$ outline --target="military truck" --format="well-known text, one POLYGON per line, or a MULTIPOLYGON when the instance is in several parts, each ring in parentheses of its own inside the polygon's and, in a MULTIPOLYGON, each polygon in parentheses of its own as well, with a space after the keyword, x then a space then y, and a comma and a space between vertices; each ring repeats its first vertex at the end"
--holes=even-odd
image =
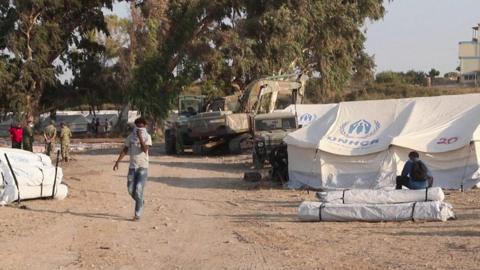
POLYGON ((294 131, 298 128, 297 118, 296 115, 290 112, 274 112, 267 114, 261 114, 254 117, 253 128, 253 137, 254 145, 252 155, 253 164, 256 169, 262 169, 267 162, 270 163, 272 151, 274 149, 280 145, 287 134, 294 131))
POLYGON ((248 85, 241 96, 236 95, 223 98, 223 102, 217 102, 219 105, 207 112, 198 114, 189 118, 187 122, 187 135, 189 139, 193 141, 192 149, 195 154, 204 154, 216 148, 223 146, 227 146, 230 153, 237 154, 247 149, 252 149, 253 145, 252 135, 253 119, 258 114, 268 114, 273 112, 274 110, 283 109, 294 103, 302 103, 304 95, 304 86, 306 77, 301 75, 288 75, 284 76, 268 77, 254 81, 248 85))
POLYGON ((178 101, 177 112, 175 112, 167 118, 164 129, 165 143, 165 149, 167 154, 175 154, 183 152, 182 146, 185 144, 191 144, 193 143, 187 135, 187 123, 189 118, 194 116, 199 113, 204 112, 205 108, 205 96, 179 96, 178 101))

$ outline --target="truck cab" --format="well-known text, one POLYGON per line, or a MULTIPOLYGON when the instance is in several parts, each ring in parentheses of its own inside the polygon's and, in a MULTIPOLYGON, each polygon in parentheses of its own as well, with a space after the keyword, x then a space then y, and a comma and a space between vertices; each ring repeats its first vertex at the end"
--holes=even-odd
POLYGON ((253 122, 253 131, 254 145, 252 155, 253 164, 256 169, 261 169, 270 160, 270 156, 273 149, 280 145, 287 134, 298 129, 297 116, 290 112, 273 112, 266 114, 260 114, 255 116, 253 122))

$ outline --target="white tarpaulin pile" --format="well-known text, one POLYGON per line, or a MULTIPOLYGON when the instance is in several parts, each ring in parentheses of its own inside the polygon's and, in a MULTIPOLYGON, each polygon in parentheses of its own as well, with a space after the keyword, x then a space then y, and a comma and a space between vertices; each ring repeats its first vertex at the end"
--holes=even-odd
POLYGON ((443 221, 454 217, 454 213, 450 204, 443 202, 445 196, 441 188, 427 188, 429 189, 417 190, 351 190, 322 192, 316 193, 321 202, 312 202, 304 201, 299 207, 298 213, 301 220, 310 221, 404 221, 408 220, 443 221))
POLYGON ((318 199, 323 203, 348 204, 360 203, 361 204, 388 204, 412 202, 433 201, 444 201, 445 196, 441 188, 436 187, 432 188, 417 190, 409 190, 405 189, 399 190, 347 190, 341 191, 319 192, 316 193, 318 199))
MULTIPOLYGON (((480 158, 480 94, 459 95, 402 99, 345 102, 337 104, 319 105, 316 114, 316 120, 306 127, 289 134, 285 139, 288 146, 290 188, 296 188, 307 186, 320 189, 334 190, 349 189, 392 189, 395 185, 395 177, 400 174, 409 152, 415 150, 419 152, 421 160, 425 162, 432 172, 435 186, 454 189, 474 187, 480 180, 479 162, 480 158)), ((315 111, 314 104, 308 110, 315 111)))
POLYGON ((451 205, 447 203, 438 201, 417 202, 394 204, 337 204, 317 202, 312 202, 304 201, 299 208, 299 219, 306 221, 368 221, 372 222, 377 221, 405 221, 409 220, 418 221, 445 221, 454 217, 451 205))
POLYGON ((17 149, 4 148, 0 148, 0 171, 1 175, 0 184, 0 204, 7 204, 17 200, 20 192, 20 200, 47 197, 51 197, 55 186, 54 198, 58 199, 62 199, 66 197, 68 192, 67 186, 61 183, 63 176, 62 169, 58 168, 57 173, 55 166, 53 166, 51 160, 48 156, 41 154, 37 154, 17 149), (6 154, 14 173, 14 177, 6 159, 4 154, 6 154), (18 182, 15 183, 15 177, 18 182))

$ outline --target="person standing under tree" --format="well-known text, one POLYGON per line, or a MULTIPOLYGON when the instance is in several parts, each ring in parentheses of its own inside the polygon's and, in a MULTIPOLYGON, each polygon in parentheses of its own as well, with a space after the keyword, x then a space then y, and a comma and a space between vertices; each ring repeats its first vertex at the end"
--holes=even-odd
POLYGON ((100 119, 98 118, 96 118, 95 123, 95 133, 98 135, 100 131, 99 129, 100 127, 100 119))
POLYGON ((108 136, 109 129, 110 127, 109 126, 109 122, 107 118, 106 117, 104 126, 105 130, 105 132, 108 136))
POLYGON ((67 125, 65 125, 62 121, 61 126, 60 136, 61 142, 61 150, 62 160, 65 162, 69 162, 69 149, 70 139, 72 136, 71 130, 69 129, 67 125))
POLYGON ((144 187, 148 177, 149 153, 149 148, 152 144, 152 140, 146 129, 147 123, 145 119, 141 117, 135 120, 135 127, 130 135, 126 138, 124 146, 113 168, 114 171, 118 170, 119 162, 123 159, 125 155, 129 154, 130 158, 130 162, 127 180, 127 185, 129 194, 135 201, 135 215, 133 220, 135 221, 139 220, 142 214, 144 205, 144 187))
POLYGON ((23 130, 23 149, 27 151, 33 152, 34 134, 34 128, 33 119, 31 116, 27 118, 27 123, 23 130))
POLYGON ((10 135, 12 144, 12 148, 20 149, 22 148, 22 144, 23 130, 19 121, 14 125, 12 124, 9 130, 10 135))
POLYGON ((55 125, 54 126, 55 122, 54 120, 51 120, 49 125, 45 128, 44 133, 46 155, 50 156, 52 152, 55 152, 55 148, 56 134, 57 131, 55 125))

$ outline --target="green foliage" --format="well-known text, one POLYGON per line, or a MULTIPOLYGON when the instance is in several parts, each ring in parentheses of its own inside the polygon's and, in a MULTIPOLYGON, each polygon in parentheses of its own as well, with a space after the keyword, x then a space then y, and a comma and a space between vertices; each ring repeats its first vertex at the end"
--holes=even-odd
MULTIPOLYGON (((165 92, 178 92, 184 85, 199 79, 207 83, 204 90, 207 95, 229 88, 233 81, 243 85, 263 76, 296 72, 319 74, 319 87, 315 88, 319 96, 331 97, 338 94, 354 74, 359 78, 371 77, 372 59, 363 51, 364 33, 361 29, 366 19, 377 20, 384 15, 383 0, 344 1, 288 0, 240 1, 175 0, 167 1, 156 0, 145 2, 142 9, 146 21, 156 21, 156 35, 158 43, 154 55, 147 61, 140 64, 135 77, 132 97, 145 114, 147 110, 159 116, 165 115, 173 99, 176 95, 165 92), (198 69, 182 74, 185 63, 198 69), (147 102, 141 99, 145 92, 149 93, 147 102), (148 109, 145 105, 153 102, 155 108, 148 109)), ((155 30, 143 28, 148 34, 155 30)))
POLYGON ((62 71, 55 61, 61 58, 68 57, 67 53, 69 46, 78 46, 88 32, 94 29, 106 30, 102 11, 102 7, 112 8, 112 0, 95 0, 91 1, 71 0, 67 1, 47 0, 33 0, 29 1, 19 0, 1 1, 0 6, 0 57, 7 67, 0 70, 4 74, 0 77, 14 77, 17 94, 12 96, 8 95, 6 104, 16 103, 21 105, 19 110, 24 110, 37 112, 41 109, 40 100, 45 91, 49 87, 55 88, 59 83, 56 78, 62 71), (11 75, 4 75, 7 71, 11 75))
POLYGON ((434 77, 435 79, 435 77, 440 75, 440 72, 437 70, 433 68, 429 71, 428 76, 433 79, 434 77))
POLYGON ((425 84, 426 75, 424 72, 411 70, 407 72, 399 72, 387 71, 378 73, 375 77, 375 82, 378 83, 393 83, 402 84, 421 85, 425 84))
POLYGON ((458 72, 448 72, 444 74, 444 78, 452 80, 457 80, 459 77, 460 76, 458 72))

